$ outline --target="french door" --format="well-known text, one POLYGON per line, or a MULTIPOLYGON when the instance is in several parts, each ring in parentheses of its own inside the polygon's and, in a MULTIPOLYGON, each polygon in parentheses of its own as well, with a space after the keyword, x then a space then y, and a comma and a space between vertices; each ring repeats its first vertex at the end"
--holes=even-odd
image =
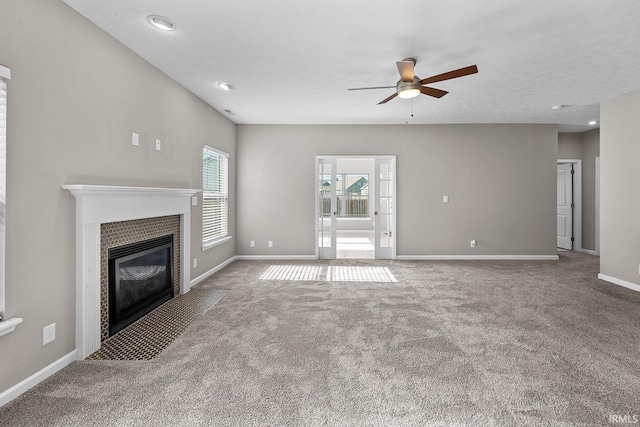
POLYGON ((374 246, 376 259, 395 259, 396 254, 395 223, 395 156, 318 156, 316 167, 316 227, 317 256, 321 259, 336 259, 336 254, 338 203, 338 194, 340 190, 337 186, 337 163, 339 159, 366 159, 372 161, 374 176, 370 186, 373 195, 371 203, 375 209, 368 211, 374 225, 374 246))

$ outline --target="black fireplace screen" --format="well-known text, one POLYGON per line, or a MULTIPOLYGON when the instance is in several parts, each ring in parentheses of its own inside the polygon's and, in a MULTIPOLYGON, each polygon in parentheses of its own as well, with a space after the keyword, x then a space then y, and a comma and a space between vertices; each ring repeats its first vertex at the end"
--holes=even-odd
POLYGON ((109 336, 113 335, 173 297, 173 235, 169 235, 158 238, 109 249, 109 336))

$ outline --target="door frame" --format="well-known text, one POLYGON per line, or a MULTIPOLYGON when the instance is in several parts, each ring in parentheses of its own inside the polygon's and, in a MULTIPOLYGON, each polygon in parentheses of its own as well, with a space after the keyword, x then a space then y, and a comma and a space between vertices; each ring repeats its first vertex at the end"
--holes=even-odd
MULTIPOLYGON (((319 163, 320 159, 336 159, 336 161, 340 159, 371 159, 374 163, 376 159, 386 159, 391 160, 393 165, 392 188, 393 195, 392 200, 393 207, 392 220, 392 252, 391 259, 396 259, 396 235, 397 202, 396 195, 396 182, 397 176, 396 155, 315 155, 314 195, 317 190, 317 184, 319 172, 319 163)), ((315 237, 315 255, 316 259, 320 259, 319 242, 319 220, 320 206, 318 197, 314 197, 315 199, 314 221, 315 237)), ((374 233, 377 231, 374 224, 374 233)))
POLYGON ((574 238, 574 251, 580 252, 584 251, 582 247, 582 159, 558 159, 556 164, 572 163, 574 171, 573 182, 573 202, 575 206, 573 210, 574 238))

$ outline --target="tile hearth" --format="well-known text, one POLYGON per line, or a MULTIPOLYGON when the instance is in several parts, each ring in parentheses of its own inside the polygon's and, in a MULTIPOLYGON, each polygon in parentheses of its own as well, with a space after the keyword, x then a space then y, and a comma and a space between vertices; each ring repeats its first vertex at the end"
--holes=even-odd
POLYGON ((182 332, 194 321, 218 302, 225 294, 227 290, 201 288, 194 288, 188 293, 176 296, 120 332, 101 343, 101 348, 88 356, 88 360, 148 360, 152 359, 162 352, 182 332))

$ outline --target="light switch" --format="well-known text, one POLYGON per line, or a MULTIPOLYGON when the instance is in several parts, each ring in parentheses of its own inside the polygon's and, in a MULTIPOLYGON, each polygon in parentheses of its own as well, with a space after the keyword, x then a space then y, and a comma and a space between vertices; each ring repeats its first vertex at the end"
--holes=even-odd
POLYGON ((133 146, 139 146, 139 134, 132 132, 132 137, 131 142, 133 146))
POLYGON ((156 151, 161 151, 161 140, 157 139, 155 141, 155 147, 156 151))
POLYGON ((197 196, 192 196, 191 201, 193 206, 197 206, 197 200, 198 202, 197 196))
POLYGON ((448 203, 449 201, 449 197, 445 195, 444 197, 443 195, 443 203, 448 203))

